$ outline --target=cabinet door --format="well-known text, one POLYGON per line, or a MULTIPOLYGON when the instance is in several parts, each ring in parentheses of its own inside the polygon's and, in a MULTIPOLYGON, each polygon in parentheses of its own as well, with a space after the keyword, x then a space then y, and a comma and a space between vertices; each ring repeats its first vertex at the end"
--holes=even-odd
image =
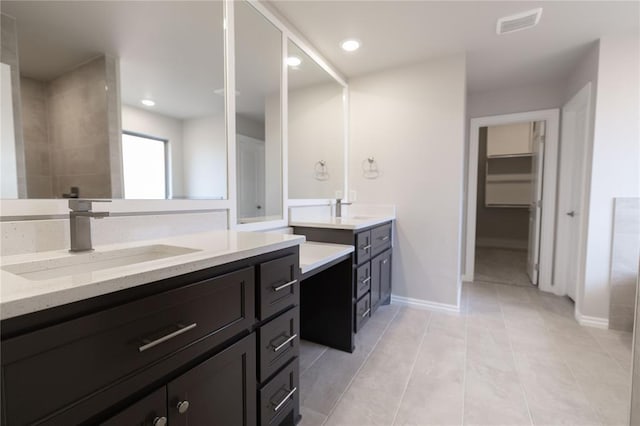
POLYGON ((166 387, 162 387, 127 408, 108 420, 101 424, 101 426, 120 426, 124 425, 133 426, 165 426, 167 423, 166 387))
POLYGON ((387 250, 371 260, 371 303, 372 311, 375 311, 379 305, 389 297, 391 293, 391 250, 387 250))
POLYGON ((169 383, 167 387, 168 397, 169 424, 173 426, 202 425, 212 426, 245 425, 256 425, 256 379, 255 333, 248 336, 216 355, 210 358, 169 383))
POLYGON ((392 261, 392 251, 388 250, 382 254, 382 260, 380 266, 380 284, 381 302, 384 303, 391 295, 391 283, 392 271, 391 267, 392 261))

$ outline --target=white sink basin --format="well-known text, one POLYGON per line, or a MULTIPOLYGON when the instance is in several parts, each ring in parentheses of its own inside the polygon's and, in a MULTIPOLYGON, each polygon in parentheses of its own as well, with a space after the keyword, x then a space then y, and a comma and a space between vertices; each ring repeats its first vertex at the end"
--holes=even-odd
POLYGON ((192 253, 201 250, 169 245, 150 245, 124 249, 105 251, 96 251, 87 253, 71 254, 67 256, 43 260, 27 262, 3 266, 3 270, 30 280, 46 280, 66 276, 94 272, 107 269, 135 264, 192 253))

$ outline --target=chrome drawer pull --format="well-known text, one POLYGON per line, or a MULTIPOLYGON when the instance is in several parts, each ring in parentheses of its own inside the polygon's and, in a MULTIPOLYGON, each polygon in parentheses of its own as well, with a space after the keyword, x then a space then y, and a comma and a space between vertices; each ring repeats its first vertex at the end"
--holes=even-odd
POLYGON ((288 282, 279 286, 274 286, 271 288, 275 291, 279 291, 285 288, 293 285, 298 282, 296 281, 298 280, 295 280, 288 282))
POLYGON ((377 238, 382 241, 386 241, 389 240, 389 236, 388 235, 386 236, 377 238))
POLYGON ((293 335, 287 338, 284 342, 277 346, 273 348, 273 351, 276 352, 280 350, 297 337, 297 334, 293 334, 293 335))
POLYGON ((143 340, 144 345, 139 347, 139 352, 142 352, 146 350, 156 346, 164 342, 184 333, 195 328, 197 325, 197 323, 193 323, 185 327, 184 325, 178 324, 179 329, 175 331, 157 339, 149 342, 148 339, 143 340))
POLYGON ((388 262, 388 259, 384 259, 382 263, 385 264, 388 262))
POLYGON ((367 244, 369 245, 360 246, 360 249, 366 251, 370 249, 372 247, 371 244, 367 244))
POLYGON ((297 388, 295 387, 290 391, 288 393, 280 403, 276 405, 274 409, 272 410, 275 412, 277 412, 297 390, 297 388))
POLYGON ((370 308, 368 309, 362 314, 362 318, 366 317, 370 312, 371 309, 370 308))
POLYGON ((371 277, 368 277, 359 281, 363 284, 368 283, 371 279, 371 277))

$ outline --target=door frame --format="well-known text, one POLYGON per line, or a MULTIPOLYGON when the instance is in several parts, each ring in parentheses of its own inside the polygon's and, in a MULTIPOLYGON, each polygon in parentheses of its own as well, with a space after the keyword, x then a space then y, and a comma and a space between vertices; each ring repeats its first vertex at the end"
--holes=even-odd
POLYGON ((545 153, 544 155, 542 208, 540 243, 540 263, 538 281, 538 288, 544 291, 560 294, 553 284, 554 237, 555 231, 556 203, 556 189, 558 165, 558 150, 560 109, 551 109, 473 118, 470 120, 469 137, 469 154, 467 168, 467 196, 466 219, 465 252, 465 265, 462 279, 469 282, 474 280, 475 261, 476 217, 479 135, 481 127, 538 121, 546 121, 545 153))
MULTIPOLYGON (((590 143, 592 104, 592 83, 588 82, 562 106, 562 113, 563 119, 561 135, 563 141, 569 141, 566 135, 567 127, 567 120, 572 119, 570 115, 580 108, 585 107, 586 115, 584 141, 578 141, 584 144, 580 158, 572 160, 571 167, 577 161, 583 161, 583 168, 579 181, 570 188, 565 180, 566 176, 561 172, 569 168, 569 164, 563 164, 562 154, 560 158, 560 172, 558 178, 558 194, 560 198, 565 191, 577 191, 580 195, 577 220, 578 232, 576 252, 577 262, 572 266, 576 269, 575 306, 576 316, 580 314, 582 296, 584 289, 584 279, 586 256, 585 243, 588 221, 588 190, 590 177, 589 160, 591 149, 590 143)), ((557 267, 554 271, 554 280, 563 294, 568 294, 567 283, 556 279, 563 264, 566 269, 571 266, 563 262, 558 251, 555 258, 557 267)), ((568 238, 567 229, 557 227, 557 242, 568 238)), ((562 204, 559 200, 558 205, 557 220, 559 225, 559 219, 563 213, 561 209, 562 204)))

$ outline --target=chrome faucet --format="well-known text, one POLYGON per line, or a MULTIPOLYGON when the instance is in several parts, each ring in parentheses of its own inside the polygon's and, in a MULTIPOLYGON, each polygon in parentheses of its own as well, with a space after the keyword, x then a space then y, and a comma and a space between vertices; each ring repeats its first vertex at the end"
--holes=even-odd
POLYGON ((111 200, 97 200, 71 199, 69 202, 70 214, 69 212, 70 222, 70 235, 71 243, 70 252, 77 252, 92 251, 91 226, 91 217, 99 219, 109 216, 109 212, 92 212, 92 202, 111 202, 111 200))
POLYGON ((347 203, 343 202, 341 198, 337 198, 336 200, 335 207, 335 217, 339 218, 342 217, 342 206, 346 205, 350 205, 353 203, 347 203))

